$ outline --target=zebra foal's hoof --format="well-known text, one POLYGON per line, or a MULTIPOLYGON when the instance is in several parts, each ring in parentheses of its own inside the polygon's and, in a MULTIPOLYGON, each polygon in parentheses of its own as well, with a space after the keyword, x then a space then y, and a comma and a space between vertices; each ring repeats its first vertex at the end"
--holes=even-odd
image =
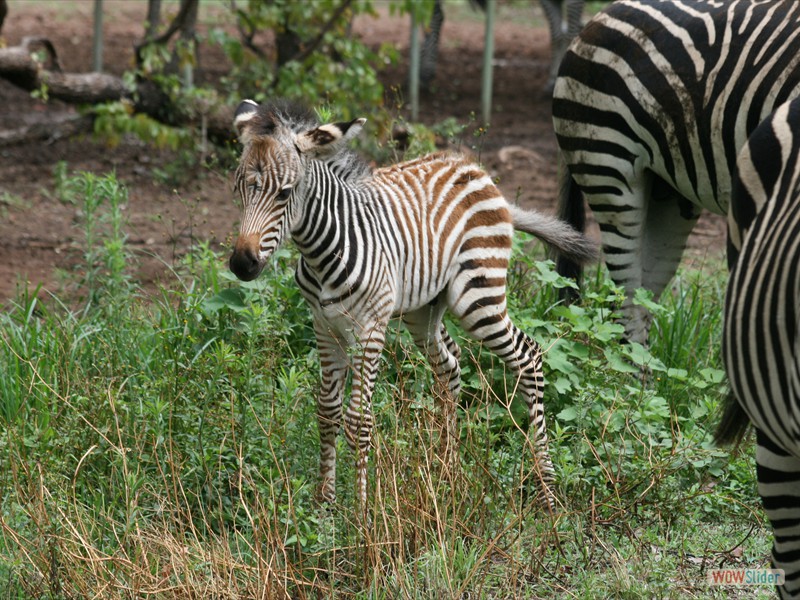
POLYGON ((531 505, 547 514, 554 514, 556 511, 556 498, 553 492, 554 482, 544 482, 534 474, 530 474, 522 482, 520 486, 520 496, 522 500, 522 504, 526 506, 531 505))

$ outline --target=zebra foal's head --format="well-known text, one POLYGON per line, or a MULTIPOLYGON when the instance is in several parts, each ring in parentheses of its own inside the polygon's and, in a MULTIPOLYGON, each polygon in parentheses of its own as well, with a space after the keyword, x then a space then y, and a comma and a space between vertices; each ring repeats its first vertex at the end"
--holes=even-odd
POLYGON ((251 100, 245 100, 238 105, 233 122, 244 148, 235 175, 234 189, 242 204, 242 215, 239 233, 229 264, 231 270, 239 279, 247 281, 254 279, 260 274, 267 260, 289 233, 292 219, 299 213, 298 203, 302 203, 310 191, 305 175, 310 160, 324 160, 336 155, 346 142, 361 131, 365 119, 357 119, 351 122, 320 125, 311 112, 299 105, 281 101, 260 105, 251 100))

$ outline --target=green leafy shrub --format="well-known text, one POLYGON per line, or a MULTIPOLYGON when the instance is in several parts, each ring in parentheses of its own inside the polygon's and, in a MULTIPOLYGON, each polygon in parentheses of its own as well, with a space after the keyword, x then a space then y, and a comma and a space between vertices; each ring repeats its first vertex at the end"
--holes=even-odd
POLYGON ((271 53, 252 44, 249 49, 241 40, 220 29, 213 30, 209 38, 221 47, 233 64, 232 72, 221 81, 231 102, 238 102, 244 97, 260 101, 278 96, 301 100, 313 107, 327 102, 342 108, 344 118, 353 118, 366 111, 371 114, 383 104, 383 88, 375 73, 381 66, 397 59, 397 52, 387 44, 375 53, 348 33, 350 21, 355 14, 372 14, 372 2, 354 2, 345 10, 341 10, 342 3, 331 0, 312 2, 279 1, 268 3, 252 1, 235 13, 241 31, 249 31, 251 39, 258 31, 272 31, 275 37, 275 46, 271 53))

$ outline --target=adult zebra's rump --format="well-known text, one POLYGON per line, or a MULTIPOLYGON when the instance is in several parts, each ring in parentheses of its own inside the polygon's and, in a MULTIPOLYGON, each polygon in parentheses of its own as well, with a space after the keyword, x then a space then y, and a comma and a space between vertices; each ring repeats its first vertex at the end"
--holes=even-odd
MULTIPOLYGON (((728 209, 736 157, 750 132, 780 104, 800 94, 800 4, 794 0, 733 0, 722 2, 709 0, 619 0, 592 19, 580 33, 563 59, 554 91, 553 116, 558 143, 566 165, 561 197, 562 215, 578 227, 582 227, 584 197, 592 209, 600 228, 605 258, 611 277, 628 291, 628 299, 624 306, 627 337, 633 341, 645 342, 650 318, 644 309, 630 302, 635 288, 645 287, 659 296, 675 272, 689 235, 703 208, 725 215, 728 209)), ((739 231, 753 215, 745 210, 729 218, 729 257, 732 262, 740 242, 739 231)), ((562 274, 577 276, 580 270, 566 261, 559 264, 562 274)))
POLYGON ((760 495, 774 531, 773 561, 775 566, 785 570, 786 582, 777 588, 783 597, 800 597, 800 337, 798 327, 800 312, 800 98, 782 106, 754 132, 742 150, 738 162, 739 174, 732 200, 732 209, 750 211, 754 207, 761 207, 744 236, 741 252, 731 274, 726 297, 723 354, 733 396, 717 436, 719 442, 735 442, 745 431, 736 415, 754 423, 757 433, 757 470, 760 495))
POLYGON ((365 119, 321 125, 304 109, 282 102, 262 106, 245 100, 236 111, 235 124, 244 147, 236 176, 236 190, 243 203, 242 225, 229 266, 243 280, 257 277, 271 254, 289 236, 301 253, 295 278, 312 310, 323 378, 317 406, 321 441, 321 497, 330 502, 335 496, 336 437, 343 417, 348 444, 357 452, 358 492, 363 507, 367 497, 367 462, 373 420, 370 403, 388 323, 393 316, 399 316, 435 372, 438 398, 453 400, 460 390, 459 350, 441 320, 448 307, 467 332, 495 352, 518 377, 518 389, 526 401, 542 499, 548 507, 552 502, 553 468, 548 454, 543 405, 542 351, 537 344, 511 322, 506 310, 506 281, 514 227, 532 233, 579 262, 593 259, 596 248, 581 234, 555 218, 509 205, 483 169, 457 155, 437 154, 373 171, 343 145, 360 131, 365 119), (349 406, 342 406, 347 373, 352 377, 349 406))

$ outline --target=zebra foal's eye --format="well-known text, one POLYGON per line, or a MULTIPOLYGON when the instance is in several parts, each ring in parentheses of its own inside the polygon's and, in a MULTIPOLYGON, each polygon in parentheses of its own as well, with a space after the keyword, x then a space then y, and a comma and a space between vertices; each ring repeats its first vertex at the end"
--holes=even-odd
POLYGON ((291 194, 292 190, 291 186, 280 190, 275 198, 280 201, 284 201, 288 199, 291 194))

